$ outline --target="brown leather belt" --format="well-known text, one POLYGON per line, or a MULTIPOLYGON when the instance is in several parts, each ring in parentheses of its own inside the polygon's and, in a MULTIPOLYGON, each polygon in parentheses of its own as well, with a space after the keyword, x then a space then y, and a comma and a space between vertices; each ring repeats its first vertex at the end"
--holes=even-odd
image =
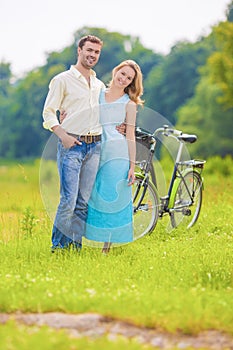
POLYGON ((87 144, 93 143, 101 141, 101 135, 78 135, 70 133, 68 134, 78 139, 79 141, 84 142, 87 144))

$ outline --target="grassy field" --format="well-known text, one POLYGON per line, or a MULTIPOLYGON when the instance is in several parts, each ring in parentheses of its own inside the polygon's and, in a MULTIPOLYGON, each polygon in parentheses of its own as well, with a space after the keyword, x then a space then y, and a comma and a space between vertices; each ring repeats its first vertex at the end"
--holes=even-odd
MULTIPOLYGON (((131 322, 137 325, 156 328, 174 333, 180 331, 186 334, 196 334, 204 330, 215 329, 233 335, 233 224, 232 219, 233 197, 233 160, 229 157, 223 160, 216 157, 207 162, 205 170, 205 187, 202 211, 198 222, 192 229, 185 231, 178 228, 169 233, 165 229, 164 222, 160 221, 152 234, 128 245, 113 249, 108 256, 102 255, 98 249, 85 246, 80 255, 72 251, 58 254, 50 254, 50 240, 52 223, 42 203, 39 185, 39 160, 30 163, 0 162, 0 188, 1 192, 0 207, 0 312, 13 313, 18 311, 25 312, 44 312, 59 311, 67 313, 81 313, 92 312, 131 322)), ((50 349, 60 344, 59 349, 73 349, 69 345, 68 337, 62 333, 56 335, 55 331, 43 328, 28 334, 25 348, 17 346, 20 336, 27 333, 23 327, 19 328, 11 322, 0 327, 1 344, 0 349, 38 349, 32 345, 40 338, 40 346, 50 349), (10 339, 12 347, 7 347, 10 339), (63 342, 67 347, 62 347, 63 342)), ((106 339, 99 339, 95 345, 81 338, 79 345, 81 349, 142 349, 137 343, 120 339, 113 343, 106 339)))

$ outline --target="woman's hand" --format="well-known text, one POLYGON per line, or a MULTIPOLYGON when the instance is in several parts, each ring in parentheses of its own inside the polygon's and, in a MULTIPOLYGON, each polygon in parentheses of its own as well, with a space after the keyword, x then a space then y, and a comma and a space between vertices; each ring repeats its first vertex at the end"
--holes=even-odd
POLYGON ((130 168, 128 172, 128 186, 130 186, 134 183, 135 179, 134 170, 133 168, 130 168))
POLYGON ((61 109, 59 118, 60 120, 61 125, 62 123, 67 116, 67 114, 63 109, 62 111, 61 109))
POLYGON ((126 124, 124 123, 121 124, 116 126, 116 130, 121 134, 125 136, 126 132, 126 124))

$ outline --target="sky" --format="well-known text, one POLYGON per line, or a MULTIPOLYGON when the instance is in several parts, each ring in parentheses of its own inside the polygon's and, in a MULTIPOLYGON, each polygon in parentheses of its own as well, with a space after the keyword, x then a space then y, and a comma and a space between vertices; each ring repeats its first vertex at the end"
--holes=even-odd
POLYGON ((194 43, 198 38, 209 34, 213 26, 226 19, 226 10, 231 0, 120 0, 113 1, 109 0, 41 0, 37 1, 31 0, 0 0, 0 61, 9 62, 14 76, 20 76, 36 67, 46 64, 47 53, 54 51, 59 51, 73 42, 75 31, 80 29, 84 26, 103 28, 109 31, 114 31, 126 35, 136 36, 146 48, 154 50, 156 53, 167 54, 176 42, 186 40, 194 43))

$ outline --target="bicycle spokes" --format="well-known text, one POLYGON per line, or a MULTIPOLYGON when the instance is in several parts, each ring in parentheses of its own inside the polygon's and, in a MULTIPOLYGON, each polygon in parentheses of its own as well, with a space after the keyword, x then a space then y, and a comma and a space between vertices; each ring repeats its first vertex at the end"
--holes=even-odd
POLYGON ((150 182, 144 183, 140 177, 136 177, 135 183, 133 185, 133 194, 134 216, 134 240, 143 236, 153 230, 156 224, 158 219, 158 215, 159 199, 156 190, 150 182))
POLYGON ((181 225, 190 228, 196 222, 199 215, 202 201, 202 181, 200 175, 196 171, 190 170, 184 175, 179 184, 175 196, 174 207, 170 209, 170 213, 171 225, 174 228, 181 225))

